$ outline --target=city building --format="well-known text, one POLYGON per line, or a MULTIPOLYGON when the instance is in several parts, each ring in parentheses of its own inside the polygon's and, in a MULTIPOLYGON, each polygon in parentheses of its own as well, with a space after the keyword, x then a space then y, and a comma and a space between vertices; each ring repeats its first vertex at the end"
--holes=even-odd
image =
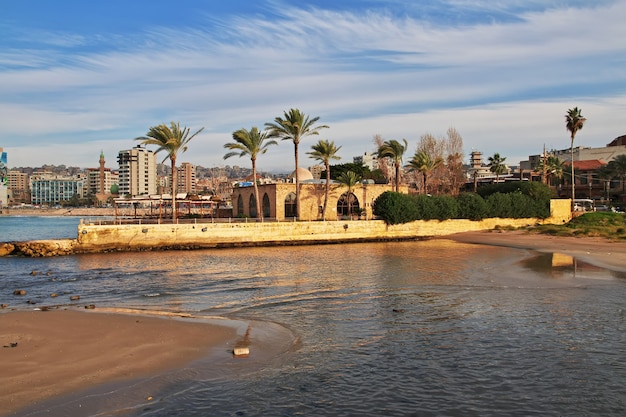
POLYGON ((31 203, 30 192, 30 179, 28 174, 18 171, 13 170, 8 172, 8 180, 9 200, 10 204, 21 203, 31 203))
POLYGON ((87 194, 95 196, 100 203, 106 202, 108 198, 115 194, 111 191, 118 186, 119 178, 118 174, 110 169, 105 167, 105 160, 103 152, 100 153, 99 168, 86 168, 87 180, 87 194))
POLYGON ((379 168, 378 165, 378 160, 376 155, 371 153, 366 152, 361 156, 357 156, 352 158, 354 163, 363 165, 367 167, 372 171, 373 171, 379 168))
POLYGON ((197 191, 196 186, 196 166, 187 162, 183 162, 177 169, 177 193, 196 194, 197 191))
POLYGON ((122 197, 134 197, 155 194, 157 193, 156 153, 139 145, 129 150, 120 151, 118 155, 118 160, 119 168, 118 172, 119 176, 119 195, 122 197))
POLYGON ((35 205, 44 205, 55 206, 64 201, 68 201, 75 197, 83 199, 86 195, 86 181, 83 175, 69 176, 62 176, 47 172, 41 172, 33 174, 30 178, 31 203, 35 205))
POLYGON ((497 176, 501 180, 506 180, 507 178, 511 178, 511 168, 507 165, 505 168, 505 173, 498 176, 491 171, 490 165, 483 164, 482 157, 482 153, 478 151, 472 151, 470 155, 470 164, 466 172, 467 182, 494 182, 497 176))
MULTIPOLYGON (((626 196, 621 188, 619 178, 607 178, 598 171, 620 155, 626 155, 626 134, 614 139, 604 147, 596 148, 578 146, 573 149, 573 162, 575 174, 575 190, 576 198, 586 198, 605 201, 622 202, 626 200, 626 196)), ((545 153, 545 156, 552 155, 557 157, 562 161, 566 162, 567 172, 555 187, 559 197, 566 198, 571 198, 572 188, 569 171, 571 165, 572 151, 569 147, 561 150, 553 150, 545 153)), ((521 162, 523 176, 535 181, 541 181, 542 173, 536 170, 541 166, 541 162, 544 158, 544 154, 529 156, 529 160, 521 162)))
POLYGON ((4 206, 8 205, 9 200, 8 185, 8 173, 7 154, 3 150, 3 148, 0 148, 0 209, 4 206))

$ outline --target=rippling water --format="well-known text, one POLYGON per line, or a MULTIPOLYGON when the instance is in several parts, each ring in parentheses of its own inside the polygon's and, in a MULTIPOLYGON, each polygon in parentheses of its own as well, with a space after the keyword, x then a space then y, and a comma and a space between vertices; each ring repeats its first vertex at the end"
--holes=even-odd
POLYGON ((79 217, 65 216, 61 217, 57 216, 10 216, 0 215, 0 242, 19 241, 46 239, 54 239, 77 238, 77 229, 80 219, 79 217))
POLYGON ((83 255, 54 258, 6 258, 0 260, 1 302, 20 308, 33 308, 12 297, 13 288, 27 288, 29 298, 43 306, 58 302, 70 304, 69 294, 81 294, 81 304, 190 312, 200 315, 241 318, 254 323, 250 359, 212 358, 178 371, 130 386, 103 388, 49 405, 28 415, 75 415, 79 403, 84 415, 159 416, 443 416, 622 416, 626 411, 626 276, 560 256, 506 248, 462 244, 444 240, 429 241, 289 247, 83 255), (149 395, 157 399, 150 402, 136 401, 149 395), (64 294, 53 301, 50 292, 64 294))

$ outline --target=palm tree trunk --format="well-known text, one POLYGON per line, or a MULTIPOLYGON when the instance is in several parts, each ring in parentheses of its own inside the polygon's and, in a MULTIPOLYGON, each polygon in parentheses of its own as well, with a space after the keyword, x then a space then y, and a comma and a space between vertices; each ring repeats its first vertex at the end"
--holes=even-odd
POLYGON ((262 219, 263 215, 262 210, 260 206, 260 201, 258 189, 256 169, 256 159, 252 159, 253 181, 255 196, 256 205, 257 210, 257 214, 256 218, 258 219, 262 219))
POLYGON ((171 157, 172 180, 172 187, 171 185, 172 193, 172 217, 173 223, 176 223, 177 217, 176 197, 177 189, 177 182, 176 161, 176 157, 171 157))
POLYGON ((400 172, 399 161, 396 161, 395 174, 396 172, 395 185, 395 190, 398 194, 399 190, 399 186, 400 176, 399 178, 400 172))
POLYGON ((330 165, 328 161, 325 162, 326 176, 325 193, 325 197, 323 205, 322 217, 324 221, 326 220, 326 216, 327 204, 329 196, 330 177, 330 165))
POLYGON ((571 137, 571 189, 572 207, 572 211, 574 210, 575 188, 574 167, 574 156, 573 148, 574 138, 574 134, 572 134, 571 137))
POLYGON ((295 172, 296 194, 296 214, 298 221, 300 218, 300 193, 299 174, 298 170, 299 166, 298 159, 298 143, 294 142, 295 167, 295 172))

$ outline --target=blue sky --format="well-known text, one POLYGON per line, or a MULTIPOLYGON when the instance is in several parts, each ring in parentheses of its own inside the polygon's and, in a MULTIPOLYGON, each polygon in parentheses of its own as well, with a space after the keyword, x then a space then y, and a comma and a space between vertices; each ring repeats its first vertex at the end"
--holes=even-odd
MULTIPOLYGON (((411 156, 420 137, 428 133, 442 137, 450 126, 462 134, 465 154, 477 149, 487 157, 499 152, 513 166, 544 149, 568 149, 569 137, 563 118, 568 108, 579 106, 589 121, 576 137, 576 145, 600 147, 626 132, 626 0, 435 0, 413 1, 388 0, 300 1, 109 0, 101 3, 78 0, 3 0, 0 15, 0 145, 8 154, 8 167, 55 165, 95 167, 103 150, 109 167, 117 169, 117 152, 139 144, 133 138, 144 135, 150 126, 177 120, 194 130, 206 128, 177 160, 207 167, 251 164, 247 158, 222 160, 233 130, 263 126, 293 106, 329 125, 320 136, 305 139, 301 144, 300 165, 314 164, 305 154, 318 139, 330 139, 340 146, 341 163, 375 149, 374 134, 387 139, 407 139, 411 156)), ((258 169, 285 173, 293 169, 293 145, 285 141, 258 158, 258 169)))

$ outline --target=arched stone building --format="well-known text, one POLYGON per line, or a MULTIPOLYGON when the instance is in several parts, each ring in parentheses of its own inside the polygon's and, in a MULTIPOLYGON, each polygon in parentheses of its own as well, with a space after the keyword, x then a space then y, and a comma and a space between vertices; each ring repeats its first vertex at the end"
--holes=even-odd
MULTIPOLYGON (((276 183, 274 184, 260 184, 258 187, 264 218, 271 218, 280 221, 295 219, 296 215, 296 183, 276 183)), ((306 221, 322 219, 322 209, 325 193, 325 180, 313 180, 311 174, 306 170, 299 172, 301 205, 300 220, 306 221)), ((361 213, 361 218, 369 219, 373 218, 372 205, 376 198, 386 191, 394 191, 394 185, 362 183, 357 185, 352 189, 350 202, 350 211, 354 214, 361 213)), ((326 216, 326 220, 336 220, 348 216, 348 204, 347 187, 341 184, 332 182, 331 184, 326 216)), ((235 187, 232 194, 233 216, 239 216, 256 217, 257 212, 253 186, 235 187)), ((400 191, 404 193, 408 192, 406 185, 400 185, 400 191)))

